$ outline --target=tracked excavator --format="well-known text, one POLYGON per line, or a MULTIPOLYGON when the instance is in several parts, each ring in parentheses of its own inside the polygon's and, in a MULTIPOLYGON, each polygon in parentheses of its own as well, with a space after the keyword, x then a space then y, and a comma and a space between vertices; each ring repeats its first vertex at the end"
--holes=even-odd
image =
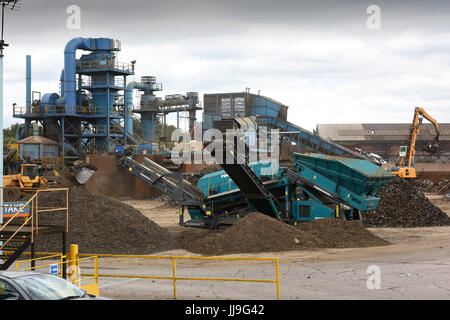
POLYGON ((431 122, 434 126, 436 134, 433 140, 422 150, 430 154, 435 154, 440 151, 439 140, 440 133, 439 126, 436 120, 432 117, 422 108, 416 107, 414 111, 414 115, 408 140, 408 145, 400 147, 399 156, 393 168, 389 168, 389 171, 398 176, 404 178, 416 178, 417 176, 414 166, 414 159, 416 151, 416 143, 417 137, 420 131, 420 126, 424 118, 431 122))

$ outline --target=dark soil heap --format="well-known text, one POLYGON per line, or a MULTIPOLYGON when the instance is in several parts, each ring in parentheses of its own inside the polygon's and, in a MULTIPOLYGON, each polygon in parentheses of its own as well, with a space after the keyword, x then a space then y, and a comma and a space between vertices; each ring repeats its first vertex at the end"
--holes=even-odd
MULTIPOLYGON (((194 253, 209 255, 219 255, 241 253, 275 252, 323 248, 341 248, 380 246, 390 244, 362 227, 356 221, 347 221, 335 219, 323 219, 301 223, 297 226, 292 226, 257 212, 251 213, 231 226, 212 231, 202 229, 186 228, 176 237, 146 217, 139 211, 115 199, 91 193, 82 187, 69 189, 69 231, 67 235, 67 245, 78 244, 82 253, 140 254, 148 254, 175 249, 184 249, 194 253)), ((36 252, 57 252, 61 250, 62 238, 60 234, 39 236, 36 243, 36 252)), ((52 192, 39 195, 39 207, 61 207, 65 205, 65 192, 52 192)), ((39 214, 39 225, 56 225, 63 226, 65 222, 65 212, 50 212, 39 214)))
POLYGON ((437 207, 433 205, 420 189, 415 181, 409 181, 408 179, 396 178, 387 184, 376 193, 381 198, 376 210, 363 213, 363 222, 365 227, 416 227, 437 226, 450 225, 450 219, 444 212, 437 207))
POLYGON ((253 212, 221 231, 210 231, 191 233, 184 232, 179 238, 180 245, 187 250, 196 253, 208 255, 218 255, 244 253, 274 252, 318 248, 337 248, 377 246, 390 244, 388 242, 374 235, 360 226, 357 221, 347 221, 332 219, 323 219, 302 223, 295 227, 257 212, 253 212))
MULTIPOLYGON (((111 198, 91 193, 81 187, 69 189, 69 231, 67 235, 67 245, 78 244, 83 253, 139 254, 148 254, 172 249, 176 247, 176 242, 170 233, 146 217, 139 211, 130 206, 111 198)), ((41 235, 36 242, 36 251, 53 252, 61 251, 62 246, 62 237, 59 233, 55 235, 41 235)), ((40 193, 39 198, 39 206, 65 207, 65 192, 59 192, 40 193)), ((59 212, 39 213, 39 225, 56 225, 63 226, 65 222, 65 212, 59 212)))

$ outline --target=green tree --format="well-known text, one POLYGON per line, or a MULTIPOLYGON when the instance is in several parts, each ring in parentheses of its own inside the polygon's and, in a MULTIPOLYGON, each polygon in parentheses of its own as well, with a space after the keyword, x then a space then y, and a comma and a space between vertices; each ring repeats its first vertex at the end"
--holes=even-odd
POLYGON ((11 143, 15 143, 17 142, 16 137, 16 133, 18 128, 20 124, 18 123, 14 123, 16 124, 12 124, 9 128, 4 128, 3 131, 3 142, 5 145, 11 143))
MULTIPOLYGON (((22 124, 19 123, 14 123, 16 124, 12 124, 9 128, 4 128, 3 131, 4 139, 3 137, 3 142, 5 145, 11 143, 17 143, 17 141, 16 136, 18 127, 22 124)), ((33 127, 34 126, 30 125, 27 132, 25 136, 29 136, 33 135, 33 127)), ((39 135, 43 135, 43 127, 39 125, 38 129, 38 133, 39 135)))

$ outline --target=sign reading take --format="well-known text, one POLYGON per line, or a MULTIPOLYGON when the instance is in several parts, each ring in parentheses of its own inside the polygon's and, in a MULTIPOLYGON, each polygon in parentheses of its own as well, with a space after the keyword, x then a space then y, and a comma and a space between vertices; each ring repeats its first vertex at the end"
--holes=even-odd
MULTIPOLYGON (((2 211, 4 219, 5 218, 11 217, 18 212, 20 208, 26 204, 26 202, 5 202, 4 201, 2 211)), ((28 216, 30 212, 30 208, 29 203, 17 216, 21 217, 28 216)))

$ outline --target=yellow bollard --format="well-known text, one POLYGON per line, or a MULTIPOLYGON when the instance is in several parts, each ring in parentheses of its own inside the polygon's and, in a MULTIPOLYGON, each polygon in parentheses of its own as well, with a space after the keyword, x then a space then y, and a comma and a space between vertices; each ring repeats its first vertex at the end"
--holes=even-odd
POLYGON ((69 257, 67 275, 68 273, 69 281, 75 285, 79 285, 80 274, 79 273, 78 249, 78 245, 74 244, 71 244, 69 250, 69 257))

